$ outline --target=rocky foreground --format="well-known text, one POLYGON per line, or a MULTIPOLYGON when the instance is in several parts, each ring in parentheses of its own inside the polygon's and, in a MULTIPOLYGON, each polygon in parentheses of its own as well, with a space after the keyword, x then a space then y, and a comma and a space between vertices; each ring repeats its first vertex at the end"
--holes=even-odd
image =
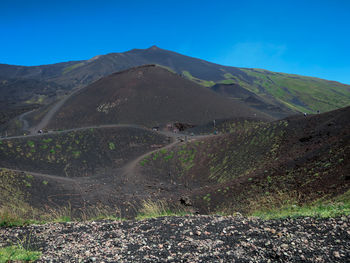
POLYGON ((39 262, 350 262, 350 216, 333 219, 322 219, 306 218, 263 221, 255 218, 211 216, 188 216, 184 217, 166 217, 141 221, 111 221, 59 223, 12 228, 0 228, 0 247, 16 243, 20 240, 33 249, 42 251, 42 256, 39 262))

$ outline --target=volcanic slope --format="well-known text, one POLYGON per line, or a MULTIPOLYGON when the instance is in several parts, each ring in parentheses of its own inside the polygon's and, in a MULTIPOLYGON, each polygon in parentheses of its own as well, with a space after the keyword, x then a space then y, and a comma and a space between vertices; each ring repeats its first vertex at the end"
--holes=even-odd
POLYGON ((145 178, 164 178, 181 186, 177 190, 183 197, 181 201, 186 204, 194 206, 200 213, 217 212, 230 213, 237 211, 248 214, 275 208, 309 205, 319 201, 323 202, 346 199, 348 205, 350 201, 350 119, 350 107, 322 114, 307 117, 301 116, 296 116, 270 123, 261 123, 244 121, 232 123, 230 129, 231 133, 186 143, 169 150, 148 156, 139 163, 145 178))
POLYGON ((151 150, 151 145, 163 145, 166 141, 166 137, 160 134, 145 129, 132 127, 98 127, 94 128, 87 128, 49 134, 38 136, 21 136, 18 138, 0 140, 0 167, 56 175, 54 176, 75 177, 90 176, 102 173, 103 174, 109 169, 118 169, 128 162, 141 155, 151 150))
POLYGON ((280 73, 259 69, 239 68, 220 65, 153 46, 147 49, 135 49, 121 53, 113 53, 96 56, 88 60, 76 61, 29 67, 0 64, 0 79, 30 79, 53 82, 60 86, 62 90, 70 88, 85 86, 99 79, 115 72, 146 64, 158 64, 168 68, 203 86, 210 87, 217 83, 224 84, 233 84, 252 92, 265 102, 279 108, 286 115, 290 115, 297 111, 307 112, 328 111, 350 105, 350 86, 337 82, 291 74, 280 73))
POLYGON ((114 74, 95 82, 69 98, 48 124, 48 129, 63 129, 67 128, 116 123, 138 124, 149 127, 156 126, 163 126, 168 123, 179 122, 194 124, 202 124, 219 118, 242 117, 254 117, 258 119, 271 120, 271 117, 245 105, 241 102, 223 97, 162 67, 154 65, 146 65, 114 74))
POLYGON ((280 119, 292 114, 293 112, 285 106, 281 104, 277 105, 268 101, 261 96, 257 95, 253 92, 248 89, 244 88, 238 84, 234 83, 228 84, 223 83, 219 83, 209 88, 219 94, 233 99, 237 99, 243 102, 247 105, 257 110, 265 113, 280 119))
MULTIPOLYGON (((68 207, 78 213, 85 211, 90 207, 96 211, 100 206, 106 206, 109 211, 115 208, 122 209, 126 207, 125 202, 135 202, 134 193, 136 186, 125 187, 125 170, 129 167, 124 165, 131 163, 134 159, 169 143, 169 141, 164 135, 145 129, 125 126, 121 127, 114 127, 107 127, 87 128, 49 134, 32 136, 23 136, 16 138, 0 140, 0 181, 1 189, 0 204, 0 212, 4 209, 16 210, 16 213, 24 213, 23 217, 27 219, 34 210, 39 214, 47 214, 48 208, 53 211, 68 207)), ((130 208, 126 216, 132 212, 130 208)))

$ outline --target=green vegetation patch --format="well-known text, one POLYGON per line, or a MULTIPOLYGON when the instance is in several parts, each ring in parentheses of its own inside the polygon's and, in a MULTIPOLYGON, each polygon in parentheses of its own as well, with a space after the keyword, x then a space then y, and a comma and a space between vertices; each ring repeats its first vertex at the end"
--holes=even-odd
POLYGON ((68 67, 64 68, 63 73, 64 74, 66 74, 74 69, 75 69, 84 65, 84 63, 82 62, 80 63, 78 63, 68 67))
POLYGON ((47 138, 42 140, 44 141, 42 142, 46 143, 50 143, 53 139, 51 138, 47 138))
POLYGON ((154 218, 168 216, 182 216, 187 215, 190 213, 180 208, 170 208, 170 207, 165 201, 161 200, 156 201, 148 200, 144 200, 137 216, 136 217, 137 220, 141 220, 150 218, 154 218))
POLYGON ((350 104, 350 91, 349 86, 340 83, 328 81, 316 78, 282 73, 276 73, 264 70, 250 69, 240 69, 255 79, 252 83, 244 88, 254 92, 260 95, 265 96, 263 93, 270 95, 293 110, 310 113, 314 113, 318 110, 324 112, 347 106, 350 104), (259 88, 263 88, 264 92, 259 94, 259 88))
POLYGON ((41 252, 37 251, 31 251, 24 248, 20 246, 10 246, 8 247, 0 248, 0 263, 10 262, 13 261, 18 261, 23 262, 31 261, 31 262, 39 259, 41 255, 41 252))
POLYGON ((345 215, 350 215, 350 199, 345 202, 333 203, 320 203, 312 205, 306 205, 302 206, 296 205, 291 205, 283 207, 284 208, 255 211, 252 215, 266 219, 271 219, 280 218, 309 216, 312 217, 324 217, 322 218, 335 217, 345 215))
POLYGON ((29 147, 34 148, 35 147, 35 143, 32 141, 28 141, 27 144, 29 147))
POLYGON ((210 87, 216 84, 215 83, 214 81, 209 81, 200 79, 193 76, 191 74, 189 71, 182 71, 183 76, 184 76, 190 80, 195 82, 205 87, 210 87))
MULTIPOLYGON (((60 134, 32 137, 27 140, 24 138, 4 141, 0 148, 0 164, 4 167, 10 167, 16 160, 16 167, 21 170, 38 171, 48 174, 63 175, 70 177, 93 174, 97 166, 103 165, 107 167, 115 164, 115 160, 122 160, 133 157, 135 152, 143 153, 151 150, 151 145, 155 144, 158 145, 163 144, 164 136, 155 134, 144 130, 133 128, 103 128, 95 129, 93 133, 88 129, 76 131, 64 132, 60 134)), ((117 165, 122 165, 122 162, 118 162, 117 165)))
POLYGON ((80 157, 81 153, 81 151, 73 151, 72 153, 73 157, 77 159, 78 158, 80 157))
POLYGON ((110 150, 115 150, 116 148, 114 143, 113 142, 109 142, 109 144, 108 145, 110 150))

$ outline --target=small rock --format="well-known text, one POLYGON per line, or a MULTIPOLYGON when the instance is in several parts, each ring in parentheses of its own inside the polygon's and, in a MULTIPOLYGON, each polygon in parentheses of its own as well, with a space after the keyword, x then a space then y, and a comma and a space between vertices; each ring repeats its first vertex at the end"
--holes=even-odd
POLYGON ((289 248, 288 244, 283 243, 281 246, 282 249, 287 250, 289 248))
POLYGON ((340 258, 340 253, 338 251, 334 251, 333 253, 334 257, 339 258, 340 258))

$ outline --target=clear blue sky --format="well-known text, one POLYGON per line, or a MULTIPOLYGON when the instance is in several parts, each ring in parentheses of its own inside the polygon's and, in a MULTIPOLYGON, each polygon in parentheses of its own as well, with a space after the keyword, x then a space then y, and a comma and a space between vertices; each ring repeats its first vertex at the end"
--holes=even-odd
POLYGON ((93 1, 67 0, 0 0, 0 63, 23 65, 34 65, 47 64, 71 60, 87 59, 99 54, 114 52, 122 52, 135 48, 146 48, 153 45, 217 63, 231 66, 263 68, 275 71, 314 76, 339 81, 350 85, 350 0, 280 0, 276 1, 262 0, 231 1, 211 0, 179 0, 109 1, 99 0, 93 1))

